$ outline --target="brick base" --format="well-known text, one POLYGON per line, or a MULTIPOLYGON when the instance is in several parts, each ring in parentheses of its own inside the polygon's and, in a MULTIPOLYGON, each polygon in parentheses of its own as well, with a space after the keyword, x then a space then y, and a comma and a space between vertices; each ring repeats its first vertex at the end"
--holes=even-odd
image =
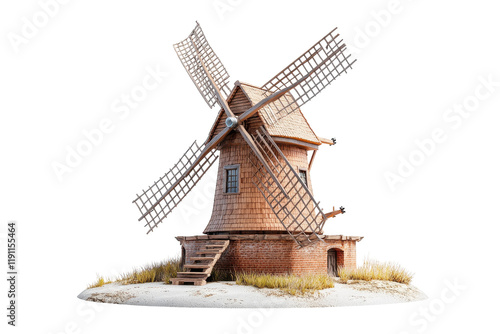
POLYGON ((328 252, 331 248, 336 250, 336 265, 351 268, 356 268, 356 242, 360 241, 363 237, 325 236, 324 240, 302 248, 297 248, 296 242, 287 236, 265 235, 226 235, 206 236, 177 237, 183 249, 182 254, 186 260, 195 255, 196 251, 204 245, 207 239, 230 239, 230 244, 217 263, 214 268, 225 271, 240 271, 279 274, 302 274, 311 273, 328 274, 327 262, 328 252))

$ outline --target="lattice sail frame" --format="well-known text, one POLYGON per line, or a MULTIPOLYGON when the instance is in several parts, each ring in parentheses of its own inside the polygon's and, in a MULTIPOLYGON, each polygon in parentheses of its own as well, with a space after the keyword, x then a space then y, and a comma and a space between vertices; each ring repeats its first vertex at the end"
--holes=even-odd
POLYGON ((261 88, 267 92, 262 95, 265 98, 275 92, 294 84, 306 75, 312 71, 309 77, 304 80, 297 86, 291 90, 291 95, 287 94, 278 100, 272 103, 276 113, 274 117, 278 120, 293 112, 306 103, 318 94, 340 75, 350 69, 356 60, 350 61, 351 55, 345 55, 346 46, 342 42, 335 28, 303 54, 271 79, 265 84, 261 88))
POLYGON ((187 170, 194 162, 203 150, 203 146, 198 146, 197 141, 194 141, 184 154, 174 166, 151 186, 145 190, 133 201, 137 206, 146 221, 145 228, 147 225, 149 233, 160 224, 184 198, 192 189, 218 158, 216 149, 209 152, 191 172, 176 186, 172 190, 166 197, 162 197, 171 187, 187 170), (161 200, 150 212, 149 210, 159 200, 161 200))
MULTIPOLYGON (((260 147, 259 151, 265 156, 269 155, 267 161, 273 167, 275 172, 290 189, 284 194, 258 160, 253 161, 257 169, 254 179, 255 184, 284 226, 300 246, 319 238, 326 218, 311 194, 267 132, 262 129, 254 135, 255 143, 260 147), (282 200, 287 202, 281 205, 282 200)), ((344 56, 345 44, 340 44, 343 40, 337 40, 338 34, 334 35, 334 29, 295 61, 266 83, 262 88, 266 91, 263 95, 263 99, 277 91, 298 84, 289 93, 262 108, 273 124, 296 110, 315 96, 340 75, 348 70, 355 61, 349 61, 350 55, 344 56)), ((192 189, 217 159, 215 150, 208 153, 184 179, 183 174, 190 168, 204 150, 198 146, 195 141, 173 168, 134 200, 142 215, 141 219, 145 218, 149 233, 165 218, 192 189), (172 190, 172 185, 178 183, 172 190)), ((186 39, 174 45, 177 54, 188 74, 211 109, 219 101, 217 92, 226 100, 230 93, 229 78, 227 71, 207 41, 199 23, 186 39)))
POLYGON ((218 103, 217 96, 211 83, 200 61, 200 58, 225 100, 231 92, 229 85, 229 75, 226 69, 218 57, 212 49, 203 32, 198 22, 194 29, 186 39, 178 43, 174 44, 174 48, 185 69, 209 107, 211 108, 218 103))
POLYGON ((287 194, 283 193, 277 186, 252 152, 249 158, 256 170, 252 178, 252 181, 264 198, 280 222, 300 247, 306 246, 311 243, 320 240, 323 228, 327 218, 307 187, 274 141, 262 126, 256 133, 252 135, 256 144, 277 177, 287 192, 287 194))

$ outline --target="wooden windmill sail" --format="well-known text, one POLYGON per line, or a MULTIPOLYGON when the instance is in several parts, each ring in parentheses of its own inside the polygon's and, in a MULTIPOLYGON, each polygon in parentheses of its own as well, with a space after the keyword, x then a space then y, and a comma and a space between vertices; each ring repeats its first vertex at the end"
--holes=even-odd
POLYGON ((192 189, 217 159, 217 151, 221 150, 223 160, 232 154, 245 159, 239 172, 223 174, 227 185, 238 178, 244 178, 250 181, 229 189, 229 194, 245 192, 244 196, 238 198, 216 197, 214 205, 214 214, 204 233, 232 233, 258 230, 290 233, 299 246, 303 246, 315 240, 319 240, 326 220, 343 210, 324 213, 314 198, 311 190, 289 159, 294 154, 287 147, 277 143, 274 138, 297 138, 301 145, 317 145, 321 143, 303 117, 300 107, 309 101, 340 75, 350 69, 355 60, 345 53, 345 46, 334 29, 260 88, 237 82, 231 90, 227 71, 208 43, 199 24, 195 28, 186 39, 174 45, 179 58, 193 82, 210 108, 218 105, 221 110, 206 142, 201 146, 194 142, 173 168, 140 194, 134 201, 141 213, 139 220, 144 220, 149 233, 156 228, 192 189), (223 208, 235 204, 246 207, 248 214, 245 218, 231 217, 223 208), (248 197, 248 193, 259 193, 261 203, 266 203, 266 208, 261 211, 257 210, 255 202, 248 197), (239 150, 231 150, 230 145, 239 145, 239 150))

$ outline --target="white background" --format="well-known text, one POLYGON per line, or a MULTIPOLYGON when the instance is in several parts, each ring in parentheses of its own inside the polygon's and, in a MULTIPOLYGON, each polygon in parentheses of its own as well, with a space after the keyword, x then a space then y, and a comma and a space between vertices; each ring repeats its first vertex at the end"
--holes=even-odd
MULTIPOLYGON (((16 48, 11 41, 14 35, 22 36, 23 26, 42 10, 38 1, 27 0, 0 4, 0 97, 0 215, 3 255, 7 221, 16 220, 19 226, 19 326, 7 333, 74 333, 144 332, 267 333, 288 330, 306 332, 316 330, 388 333, 486 332, 496 321, 492 306, 498 295, 497 237, 500 163, 498 158, 500 89, 498 7, 491 1, 400 1, 397 10, 377 21, 373 13, 388 13, 389 0, 363 1, 259 1, 255 0, 187 1, 71 1, 62 5, 48 22, 16 48), (179 254, 180 249, 174 236, 201 234, 210 216, 214 169, 158 230, 147 236, 132 202, 136 194, 168 169, 194 139, 204 140, 217 112, 209 109, 187 76, 171 45, 185 38, 199 20, 211 44, 235 80, 261 85, 336 26, 358 61, 351 72, 343 76, 302 109, 318 136, 338 138, 337 146, 320 148, 312 174, 315 194, 325 207, 345 205, 347 213, 327 223, 325 233, 366 236, 358 245, 358 263, 367 257, 398 262, 415 273, 414 284, 429 296, 428 301, 396 305, 342 308, 277 310, 267 316, 255 310, 183 309, 90 304, 75 298, 99 274, 110 277, 147 263, 179 254), (113 121, 113 129, 79 164, 59 180, 52 166, 56 162, 64 164, 69 150, 86 140, 83 132, 97 128, 104 118, 113 121), (169 73, 126 118, 114 112, 112 104, 141 85, 149 66, 169 73), (442 129, 446 138, 391 190, 386 178, 387 172, 397 173, 401 158, 419 157, 417 142, 430 138, 436 128, 442 129), (480 77, 498 82, 487 98, 475 99, 476 88, 484 95, 489 91, 481 87, 480 77), (448 109, 471 102, 469 116, 459 121, 448 109), (448 290, 446 281, 461 285, 452 302, 439 299, 448 290), (430 312, 427 320, 417 312, 430 312)), ((6 281, 1 279, 2 310, 6 302, 6 281)), ((2 311, 2 328, 8 327, 2 311)))

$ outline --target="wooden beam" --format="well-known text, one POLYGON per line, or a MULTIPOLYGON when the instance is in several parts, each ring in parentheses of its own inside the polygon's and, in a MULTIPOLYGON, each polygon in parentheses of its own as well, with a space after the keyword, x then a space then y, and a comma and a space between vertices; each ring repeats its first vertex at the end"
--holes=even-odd
POLYGON ((242 125, 238 125, 237 129, 241 134, 244 139, 250 147, 271 177, 278 187, 288 199, 288 195, 284 188, 283 188, 281 184, 272 171, 270 167, 265 159, 262 154, 257 147, 253 139, 247 131, 242 125))
MULTIPOLYGON (((299 66, 295 65, 302 57, 308 53, 320 43, 325 40, 328 36, 333 34, 338 28, 336 27, 322 38, 322 39, 311 47, 305 52, 302 55, 298 57, 281 71, 272 78, 262 86, 264 87, 271 83, 272 82, 276 79, 282 74, 283 74, 285 70, 290 69, 294 65, 295 69, 299 66)), ((334 36, 332 38, 333 41, 340 35, 338 34, 334 36)), ((318 51, 317 51, 310 55, 312 56, 309 57, 313 57, 318 51)))
POLYGON ((320 147, 319 146, 314 144, 309 143, 299 140, 290 138, 286 138, 282 137, 272 136, 271 138, 277 143, 293 144, 294 145, 303 147, 310 150, 316 150, 320 147))
POLYGON ((324 59, 324 60, 295 83, 279 91, 272 94, 266 98, 260 101, 252 107, 238 117, 238 123, 244 122, 247 119, 254 115, 255 113, 266 105, 277 100, 290 91, 296 87, 322 66, 334 56, 341 51, 345 44, 343 44, 335 51, 330 55, 324 59))
POLYGON ((314 161, 317 151, 316 149, 315 151, 313 151, 308 167, 308 171, 310 171, 312 167, 312 165, 314 161))
POLYGON ((223 140, 232 130, 232 128, 226 127, 206 145, 200 154, 189 168, 185 172, 180 178, 176 180, 174 184, 148 209, 139 219, 140 222, 144 218, 164 199, 183 179, 188 176, 191 171, 201 162, 203 158, 223 140))
POLYGON ((335 143, 332 139, 322 138, 323 137, 318 137, 318 138, 322 144, 334 145, 335 143))
POLYGON ((334 206, 333 209, 332 207, 333 211, 325 214, 325 216, 328 220, 328 218, 333 218, 337 215, 339 214, 343 214, 345 212, 343 208, 342 209, 342 206, 340 210, 335 210, 334 206))
POLYGON ((221 93, 217 85, 210 74, 203 61, 198 50, 198 49, 192 40, 191 36, 190 35, 190 40, 193 46, 196 51, 197 56, 210 82, 213 88, 219 102, 219 105, 223 108, 226 113, 227 117, 235 117, 234 113, 231 110, 226 100, 223 98, 221 93))

